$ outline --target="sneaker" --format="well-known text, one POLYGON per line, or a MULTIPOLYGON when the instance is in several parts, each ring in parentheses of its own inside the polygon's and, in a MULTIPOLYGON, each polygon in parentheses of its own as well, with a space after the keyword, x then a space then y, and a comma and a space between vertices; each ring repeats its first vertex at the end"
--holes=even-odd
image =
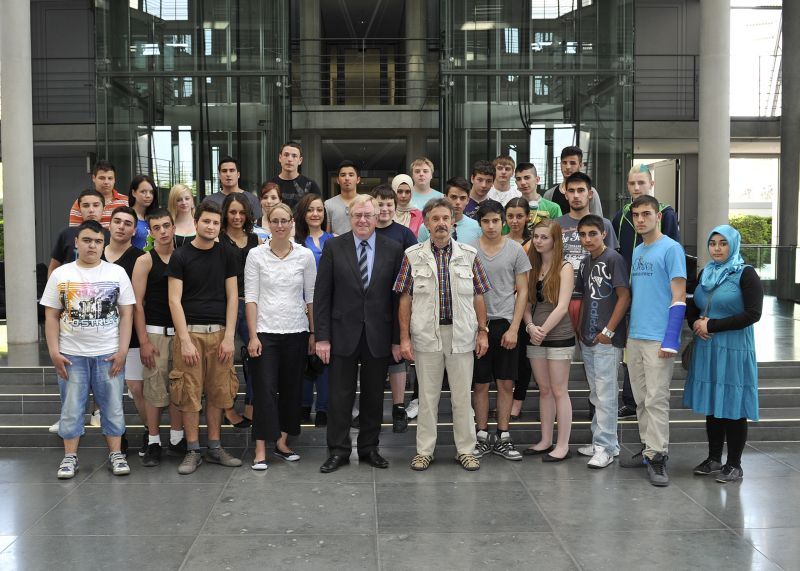
POLYGON ((499 438, 495 442, 491 450, 492 453, 501 456, 507 460, 516 461, 522 461, 522 455, 519 451, 515 449, 513 442, 508 432, 503 432, 499 438))
POLYGON ((419 403, 418 399, 414 399, 409 402, 409 404, 406 408, 406 414, 408 419, 413 419, 418 416, 419 408, 419 403))
POLYGON ((634 419, 637 418, 636 409, 627 405, 624 405, 618 409, 618 420, 634 419))
POLYGON ((623 457, 620 461, 620 466, 624 468, 643 468, 647 466, 647 459, 643 456, 644 446, 642 446, 640 450, 632 455, 623 457))
POLYGON ((101 413, 99 409, 96 409, 92 414, 90 418, 90 422, 89 422, 91 426, 100 427, 101 425, 101 413))
POLYGON ((326 427, 328 422, 327 415, 327 411, 317 411, 315 415, 315 427, 326 427))
POLYGON ((601 469, 606 467, 612 463, 614 457, 603 448, 598 446, 599 447, 595 447, 595 452, 590 460, 588 461, 587 466, 591 469, 601 469))
POLYGON ((234 457, 223 448, 221 447, 214 449, 208 449, 205 455, 206 462, 218 464, 228 467, 238 467, 242 465, 241 459, 234 457))
POLYGON ((57 434, 60 426, 60 421, 57 421, 49 427, 48 430, 51 433, 57 434))
POLYGON ((122 452, 113 452, 109 454, 108 469, 116 476, 122 476, 130 474, 130 468, 126 458, 122 452))
POLYGON ((718 461, 708 458, 700 464, 694 468, 693 473, 696 475, 709 475, 718 474, 724 466, 718 461))
POLYGON ((581 447, 577 450, 578 454, 584 456, 590 457, 594 456, 595 452, 595 448, 593 444, 589 444, 581 447))
POLYGON ((716 478, 716 481, 720 483, 730 483, 740 481, 743 479, 743 471, 741 467, 735 467, 725 464, 721 469, 719 473, 716 478))
POLYGON ((486 431, 480 430, 477 435, 477 441, 476 446, 472 454, 476 458, 481 458, 492 450, 492 445, 490 442, 489 436, 486 431))
POLYGON ((668 486, 669 482, 669 477, 666 468, 666 463, 668 456, 663 455, 660 453, 656 453, 653 458, 647 461, 648 476, 652 485, 660 487, 668 486))
POLYGON ((178 473, 182 475, 186 475, 194 473, 202 462, 202 456, 199 450, 188 450, 178 468, 178 473))
POLYGON ((284 452, 274 447, 273 454, 284 460, 288 462, 295 462, 300 460, 300 455, 293 451, 284 452))
POLYGON ((255 471, 265 471, 269 468, 269 464, 267 463, 266 459, 262 460, 254 460, 252 466, 251 464, 251 469, 255 471))
POLYGON ((161 444, 156 443, 148 445, 142 458, 142 465, 146 467, 154 467, 159 465, 162 451, 161 444))
POLYGON ((139 457, 144 457, 147 452, 149 445, 149 434, 146 428, 142 437, 142 444, 138 452, 139 457))
POLYGON ((170 443, 167 448, 167 455, 180 457, 184 456, 187 452, 187 442, 185 438, 182 438, 178 444, 174 444, 170 443))
POLYGON ((406 413, 404 409, 393 414, 393 433, 405 433, 408 428, 408 418, 406 413))
POLYGON ((73 478, 79 469, 78 459, 76 455, 66 454, 62 461, 57 472, 58 479, 69 479, 73 478))

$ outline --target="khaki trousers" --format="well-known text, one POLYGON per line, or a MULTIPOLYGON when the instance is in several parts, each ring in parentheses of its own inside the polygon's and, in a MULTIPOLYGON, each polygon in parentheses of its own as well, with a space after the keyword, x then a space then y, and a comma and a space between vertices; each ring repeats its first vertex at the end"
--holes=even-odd
POLYGON ((471 388, 473 373, 473 352, 459 353, 452 353, 452 325, 440 325, 442 352, 426 352, 414 347, 417 379, 419 391, 419 410, 417 420, 417 454, 432 456, 436 445, 438 410, 444 372, 447 371, 451 393, 454 439, 458 454, 472 454, 476 445, 476 436, 474 428, 474 418, 471 403, 471 388))
POLYGON ((649 340, 627 339, 627 363, 634 397, 637 404, 637 416, 641 442, 645 447, 644 454, 649 460, 657 453, 668 454, 669 430, 670 386, 675 360, 674 356, 667 358, 659 358, 658 353, 662 342, 649 340))

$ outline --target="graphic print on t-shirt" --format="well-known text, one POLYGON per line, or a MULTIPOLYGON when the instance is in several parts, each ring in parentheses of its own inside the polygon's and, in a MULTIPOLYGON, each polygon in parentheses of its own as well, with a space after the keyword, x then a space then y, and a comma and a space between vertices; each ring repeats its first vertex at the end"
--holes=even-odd
POLYGON ((116 282, 95 282, 87 283, 67 281, 58 284, 58 294, 64 309, 61 319, 65 329, 82 329, 115 326, 119 323, 118 300, 120 292, 120 284, 116 282))
POLYGON ((591 299, 600 300, 608 298, 613 293, 612 281, 612 277, 604 261, 600 261, 592 266, 589 278, 590 292, 591 299))

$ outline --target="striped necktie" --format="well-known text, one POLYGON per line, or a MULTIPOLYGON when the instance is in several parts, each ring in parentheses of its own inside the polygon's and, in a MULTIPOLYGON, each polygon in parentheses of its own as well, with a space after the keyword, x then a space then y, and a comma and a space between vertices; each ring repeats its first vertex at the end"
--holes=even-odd
POLYGON ((366 290, 368 286, 369 282, 368 268, 367 257, 367 251, 368 243, 366 240, 362 240, 360 246, 360 250, 358 263, 360 271, 363 288, 366 290))

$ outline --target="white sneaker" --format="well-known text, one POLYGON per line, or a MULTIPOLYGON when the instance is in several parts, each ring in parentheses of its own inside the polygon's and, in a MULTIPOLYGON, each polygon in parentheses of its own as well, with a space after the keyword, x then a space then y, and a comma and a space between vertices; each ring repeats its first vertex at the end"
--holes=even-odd
POLYGON ((108 469, 116 476, 122 476, 130 474, 130 468, 125 457, 122 452, 113 452, 109 454, 108 463, 108 469))
POLYGON ((60 421, 57 421, 49 427, 48 431, 51 433, 57 434, 59 429, 60 423, 60 421))
POLYGON ((587 444, 577 449, 579 455, 590 457, 594 456, 595 452, 593 444, 587 444))
POLYGON ((90 418, 90 424, 91 426, 100 427, 101 425, 101 414, 99 409, 93 412, 90 418))
POLYGON ((406 408, 406 414, 409 419, 413 419, 418 416, 419 408, 419 403, 418 399, 414 399, 409 402, 409 404, 406 408))
POLYGON ((70 479, 74 477, 78 470, 78 459, 76 455, 72 454, 67 454, 63 459, 59 467, 57 474, 58 479, 70 479))
POLYGON ((597 447, 594 454, 587 464, 589 468, 595 469, 599 469, 603 468, 607 466, 613 462, 613 456, 608 453, 604 448, 597 447))

